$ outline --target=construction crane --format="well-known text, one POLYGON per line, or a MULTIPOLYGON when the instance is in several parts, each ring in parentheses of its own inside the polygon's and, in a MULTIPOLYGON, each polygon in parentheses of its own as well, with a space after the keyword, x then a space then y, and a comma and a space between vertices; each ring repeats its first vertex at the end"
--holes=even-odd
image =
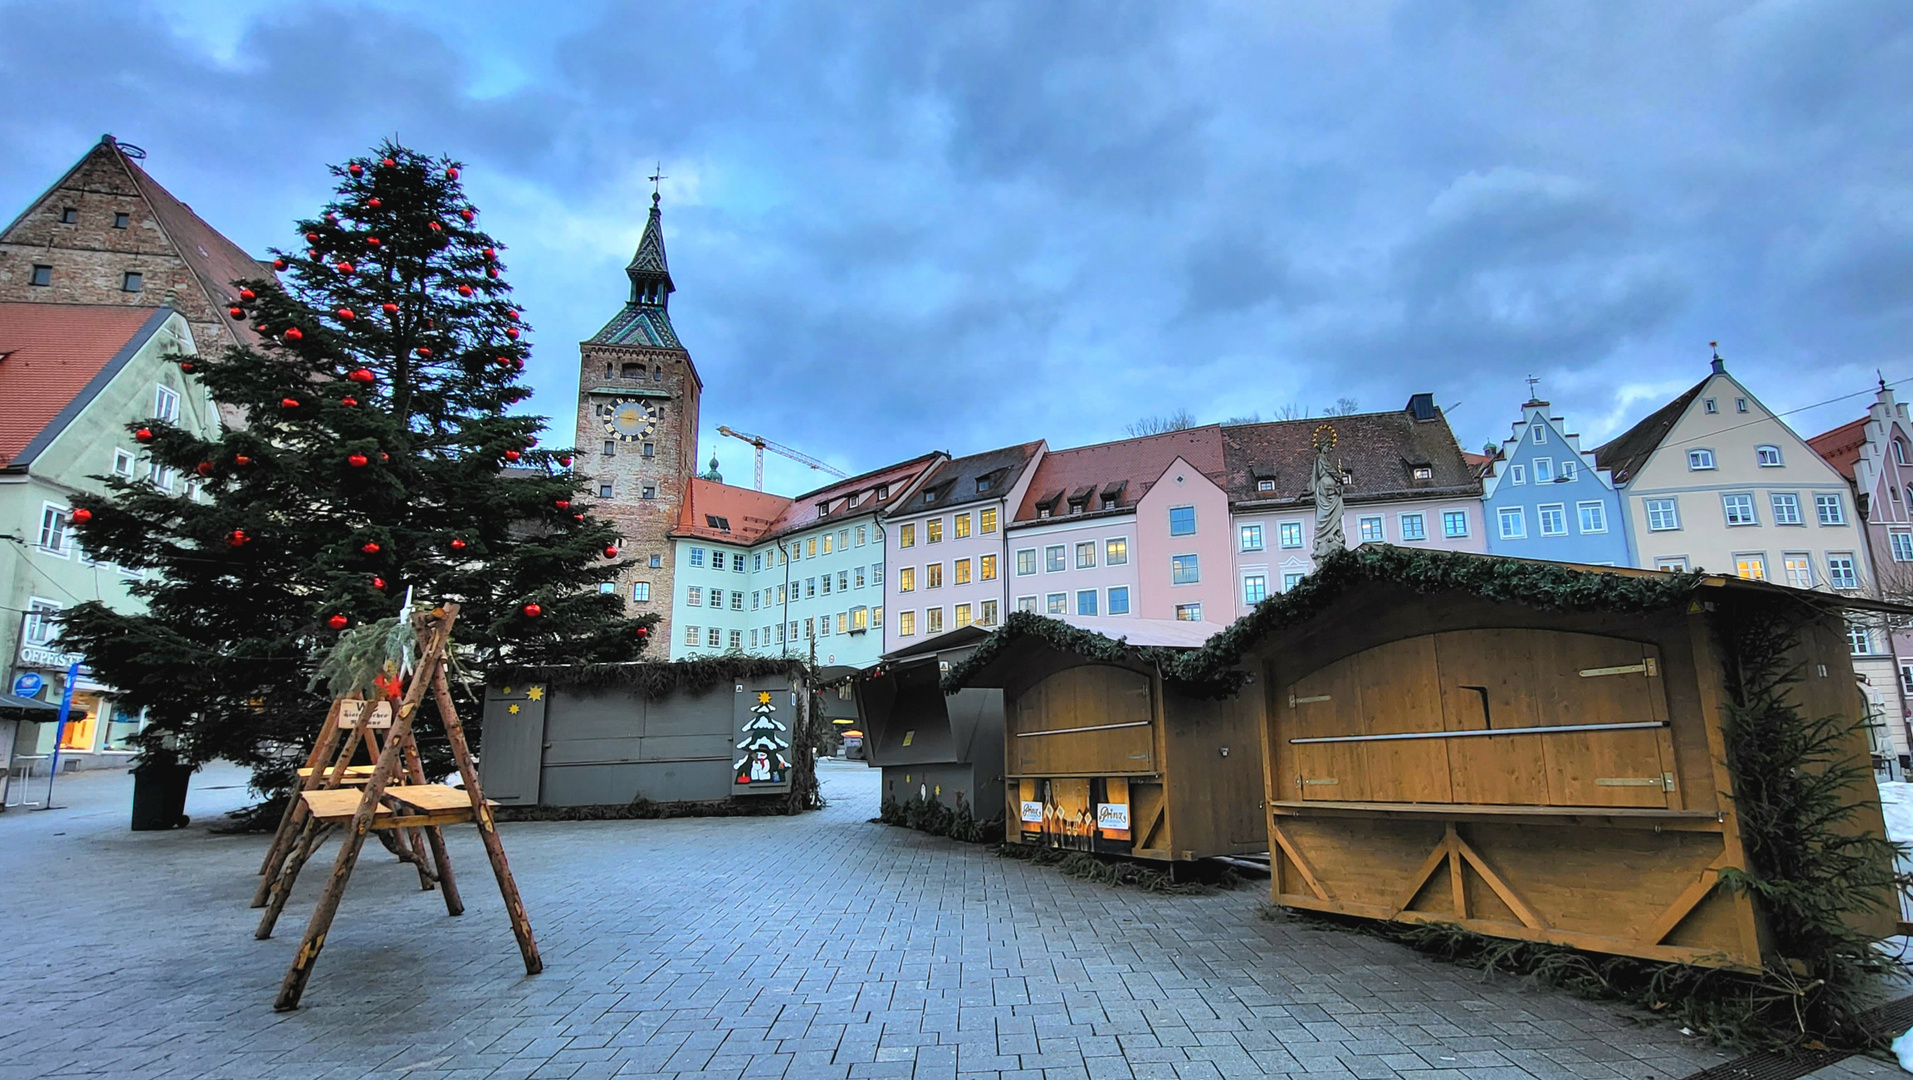
POLYGON ((729 427, 720 425, 717 430, 721 434, 749 443, 755 450, 754 471, 754 488, 761 492, 764 488, 763 475, 764 453, 766 449, 818 471, 824 472, 834 477, 845 478, 848 474, 822 461, 801 452, 768 439, 760 435, 740 432, 729 427))

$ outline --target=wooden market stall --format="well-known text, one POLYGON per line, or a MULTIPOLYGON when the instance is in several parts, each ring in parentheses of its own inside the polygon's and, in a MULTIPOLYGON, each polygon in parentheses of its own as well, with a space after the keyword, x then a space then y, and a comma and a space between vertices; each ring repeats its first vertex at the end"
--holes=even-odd
POLYGON ((990 632, 970 625, 891 652, 852 682, 866 763, 882 769, 882 797, 885 802, 936 801, 953 809, 964 808, 978 821, 994 820, 1004 804, 1003 697, 1001 689, 976 687, 945 695, 940 685, 945 672, 969 657, 990 632))
POLYGON ((1079 620, 1079 627, 1019 611, 947 676, 944 689, 1001 688, 1005 718, 1006 837, 1007 841, 1173 862, 1267 851, 1268 839, 1260 808, 1259 709, 1241 695, 1209 696, 1189 693, 1164 677, 1163 667, 1201 644, 1218 628, 1213 624, 1132 619, 1079 620))
POLYGON ((805 667, 801 661, 754 657, 715 657, 701 660, 515 668, 493 673, 486 692, 479 766, 488 794, 502 806, 623 806, 641 798, 655 803, 718 802, 815 789, 814 760, 796 737, 807 725, 813 700, 805 667))
MULTIPOLYGON (((1257 609, 1177 668, 1189 685, 1234 682, 1265 716, 1262 738, 1274 900, 1283 906, 1384 920, 1455 923, 1475 932, 1658 960, 1756 970, 1773 948, 1767 922, 1749 895, 1719 885, 1722 873, 1749 865, 1728 752, 1730 703, 1761 679, 1793 668, 1799 681, 1776 684, 1800 717, 1843 717, 1848 733, 1831 753, 1860 764, 1845 829, 1885 835, 1862 728, 1866 706, 1856 686, 1844 608, 1874 606, 1865 600, 1720 577, 1569 566, 1372 546, 1334 556, 1300 588, 1257 609), (1790 636, 1761 638, 1779 626, 1790 636)), ((1898 908, 1884 886, 1877 912, 1847 918, 1870 934, 1891 934, 1898 908)))

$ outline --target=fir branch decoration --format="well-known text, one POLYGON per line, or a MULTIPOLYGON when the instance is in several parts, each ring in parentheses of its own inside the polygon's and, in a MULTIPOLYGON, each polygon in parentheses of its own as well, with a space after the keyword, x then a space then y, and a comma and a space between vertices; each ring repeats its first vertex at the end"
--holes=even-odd
POLYGON ((813 673, 802 660, 729 654, 681 660, 591 664, 509 665, 496 667, 488 674, 491 682, 553 682, 571 688, 632 688, 654 702, 678 692, 694 695, 740 680, 783 675, 794 679, 810 677, 813 673))

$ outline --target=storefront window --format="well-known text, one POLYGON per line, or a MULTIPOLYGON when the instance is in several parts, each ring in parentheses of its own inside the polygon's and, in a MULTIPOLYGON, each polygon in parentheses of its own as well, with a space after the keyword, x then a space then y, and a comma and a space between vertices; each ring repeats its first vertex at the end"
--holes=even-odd
POLYGON ((107 723, 102 749, 109 751, 131 751, 136 748, 133 740, 143 725, 143 713, 130 711, 116 702, 111 709, 111 714, 107 723))
POLYGON ((95 748, 101 699, 97 693, 76 692, 73 697, 72 704, 60 743, 60 749, 64 751, 90 751, 95 748))

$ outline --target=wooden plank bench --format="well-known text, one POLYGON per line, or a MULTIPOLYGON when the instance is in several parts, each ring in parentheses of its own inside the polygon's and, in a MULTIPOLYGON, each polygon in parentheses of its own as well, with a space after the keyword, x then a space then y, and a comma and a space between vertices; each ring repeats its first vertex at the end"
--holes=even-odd
MULTIPOLYGON (((341 785, 363 785, 369 778, 374 770, 374 765, 348 765, 340 780, 341 785)), ((297 774, 302 781, 312 776, 314 769, 309 767, 301 767, 297 774)), ((318 770, 322 775, 329 776, 333 770, 329 767, 318 770)))
MULTIPOLYGON (((384 803, 375 814, 371 829, 383 830, 473 822, 474 816, 469 795, 464 791, 446 785, 394 785, 384 790, 384 803)), ((357 811, 363 792, 353 789, 339 788, 301 792, 313 818, 324 823, 348 823, 357 811)))

